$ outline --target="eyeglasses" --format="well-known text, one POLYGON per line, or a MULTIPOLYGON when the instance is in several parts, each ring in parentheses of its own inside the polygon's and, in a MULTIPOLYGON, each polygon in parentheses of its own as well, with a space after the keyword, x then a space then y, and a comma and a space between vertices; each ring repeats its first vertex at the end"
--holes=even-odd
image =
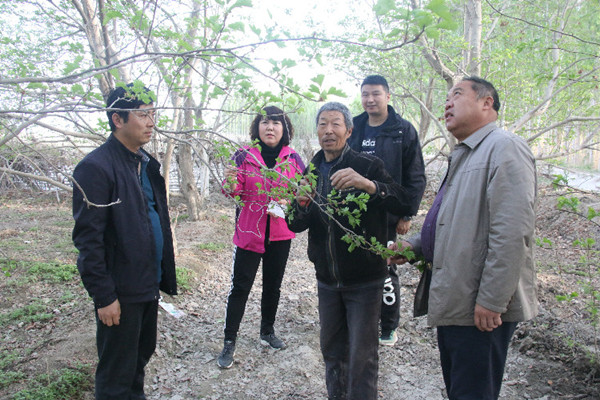
POLYGON ((132 113, 138 118, 142 120, 147 121, 150 119, 154 122, 156 121, 156 115, 157 115, 155 110, 141 110, 137 109, 139 110, 132 110, 131 113, 132 113))

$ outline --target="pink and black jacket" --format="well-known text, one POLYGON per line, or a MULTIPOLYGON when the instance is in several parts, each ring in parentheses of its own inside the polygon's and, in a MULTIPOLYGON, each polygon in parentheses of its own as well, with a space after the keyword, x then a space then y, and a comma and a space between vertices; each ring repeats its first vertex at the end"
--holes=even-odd
POLYGON ((265 234, 267 230, 267 220, 269 220, 269 241, 276 241, 288 240, 294 238, 295 234, 289 230, 284 218, 272 217, 268 218, 267 207, 271 200, 277 201, 281 199, 272 197, 272 189, 276 187, 287 187, 289 180, 298 175, 302 175, 305 166, 299 155, 290 146, 283 146, 278 156, 276 164, 273 169, 278 173, 275 180, 265 176, 266 165, 261 155, 259 148, 245 146, 234 154, 232 158, 238 170, 237 183, 233 188, 227 189, 224 181, 223 193, 231 197, 239 196, 242 206, 237 209, 237 218, 233 240, 234 244, 243 249, 261 253, 265 253, 265 234))

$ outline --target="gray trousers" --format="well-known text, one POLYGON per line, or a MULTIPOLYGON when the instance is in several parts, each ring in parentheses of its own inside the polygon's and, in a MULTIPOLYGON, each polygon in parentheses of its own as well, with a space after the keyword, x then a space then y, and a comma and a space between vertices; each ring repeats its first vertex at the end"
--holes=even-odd
POLYGON ((377 400, 378 359, 378 321, 380 312, 383 289, 383 280, 377 280, 364 284, 339 288, 318 282, 319 313, 321 330, 320 335, 320 344, 326 368, 326 383, 329 399, 350 400, 377 400))

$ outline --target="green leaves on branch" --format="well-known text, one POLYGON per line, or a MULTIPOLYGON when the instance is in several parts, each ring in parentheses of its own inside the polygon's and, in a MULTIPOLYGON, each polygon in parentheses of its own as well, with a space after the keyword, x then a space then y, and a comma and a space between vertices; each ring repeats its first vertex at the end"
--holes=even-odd
POLYGON ((116 19, 120 19, 124 18, 124 16, 122 12, 118 10, 114 9, 112 10, 108 10, 105 14, 103 22, 103 25, 107 25, 110 21, 116 18, 116 19))
POLYGON ((395 0, 379 0, 374 6, 373 8, 376 13, 376 15, 381 16, 388 14, 391 11, 396 9, 396 7, 395 0))
POLYGON ((557 208, 560 210, 564 209, 568 209, 575 213, 579 211, 578 210, 580 203, 579 199, 575 197, 570 197, 560 196, 557 200, 557 208))
POLYGON ((83 56, 79 55, 72 61, 74 62, 66 62, 66 65, 64 69, 63 68, 63 73, 64 75, 68 75, 80 67, 80 64, 83 59, 83 56))
POLYGON ((556 189, 561 186, 567 186, 568 184, 568 180, 566 176, 559 174, 555 175, 554 174, 554 178, 552 182, 553 189, 556 189))
POLYGON ((134 80, 131 87, 127 86, 127 83, 121 82, 117 82, 116 85, 117 87, 121 87, 125 89, 129 95, 133 96, 147 104, 155 102, 157 98, 156 94, 152 90, 148 91, 145 89, 143 81, 138 80, 134 80))
MULTIPOLYGON (((428 36, 435 38, 439 37, 440 30, 454 30, 458 28, 458 24, 450 11, 445 0, 432 0, 422 9, 410 9, 398 7, 395 0, 379 0, 373 7, 376 14, 381 17, 386 16, 394 20, 411 24, 420 30, 424 29, 428 36)), ((405 29, 393 28, 386 36, 393 37, 405 33, 405 29)))
POLYGON ((327 210, 333 215, 338 215, 347 219, 352 228, 357 228, 360 224, 361 213, 367 210, 367 203, 370 197, 368 193, 364 192, 358 193, 359 194, 352 193, 345 195, 343 193, 338 193, 334 188, 328 195, 327 199, 328 201, 327 210))
POLYGON ((310 79, 315 84, 311 84, 308 89, 308 92, 304 92, 303 95, 311 99, 318 101, 327 101, 329 96, 336 96, 345 98, 347 97, 346 93, 341 90, 334 87, 324 88, 323 84, 325 77, 322 73, 310 79))
MULTIPOLYGON (((583 278, 577 282, 581 291, 572 291, 569 293, 555 296, 558 301, 571 301, 575 299, 579 299, 587 314, 586 318, 594 329, 594 336, 596 336, 596 332, 600 323, 600 289, 597 284, 599 271, 597 267, 600 259, 600 252, 597 248, 596 241, 593 237, 575 239, 572 246, 581 253, 576 273, 583 278)), ((568 186, 568 179, 562 175, 555 175, 553 182, 553 188, 566 188, 567 195, 558 197, 557 204, 558 209, 584 219, 590 223, 599 226, 593 219, 600 216, 600 212, 592 207, 588 207, 586 211, 580 209, 581 201, 578 197, 575 197, 576 190, 568 186)), ((594 345, 596 356, 600 353, 597 343, 595 341, 594 345)))

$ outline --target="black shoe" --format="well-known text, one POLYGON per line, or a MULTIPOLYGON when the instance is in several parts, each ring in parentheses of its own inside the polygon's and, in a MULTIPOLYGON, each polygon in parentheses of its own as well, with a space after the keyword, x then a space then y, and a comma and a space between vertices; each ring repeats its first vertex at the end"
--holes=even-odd
POLYGON ((217 360, 218 365, 220 368, 227 369, 231 367, 234 361, 235 349, 235 342, 227 339, 224 343, 224 347, 217 360))
POLYGON ((269 346, 272 348, 277 350, 286 348, 286 346, 284 342, 278 338, 276 337, 274 333, 264 335, 260 334, 261 344, 264 346, 269 346))
POLYGON ((382 333, 380 337, 379 338, 379 342, 381 345, 390 346, 394 346, 398 339, 398 338, 397 334, 395 330, 390 330, 392 331, 382 331, 382 333))

